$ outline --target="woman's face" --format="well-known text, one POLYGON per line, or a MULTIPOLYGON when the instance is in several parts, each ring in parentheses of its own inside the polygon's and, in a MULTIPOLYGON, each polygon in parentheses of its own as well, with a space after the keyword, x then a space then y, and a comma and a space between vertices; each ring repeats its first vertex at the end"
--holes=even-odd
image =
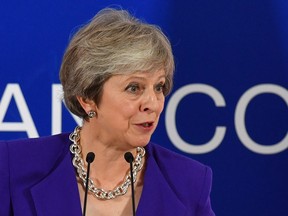
POLYGON ((163 92, 165 81, 165 75, 164 70, 160 70, 153 73, 145 73, 141 72, 127 75, 116 75, 107 80, 103 87, 103 92, 100 105, 96 109, 98 115, 95 120, 95 123, 98 131, 97 135, 101 142, 124 147, 125 148, 140 146, 145 146, 149 141, 158 123, 160 115, 163 109, 165 98, 163 92))

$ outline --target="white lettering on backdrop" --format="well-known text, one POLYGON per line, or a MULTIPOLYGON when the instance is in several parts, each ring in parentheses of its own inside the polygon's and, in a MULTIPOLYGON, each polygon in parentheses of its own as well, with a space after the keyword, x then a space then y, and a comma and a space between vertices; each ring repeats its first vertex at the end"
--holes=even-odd
POLYGON ((243 144, 249 149, 254 152, 262 154, 275 154, 283 151, 288 148, 288 131, 284 138, 279 142, 272 145, 262 145, 254 141, 249 135, 246 129, 245 120, 245 116, 247 107, 253 98, 260 94, 269 93, 274 94, 280 97, 285 101, 288 107, 288 91, 284 88, 277 85, 271 84, 260 84, 262 85, 257 85, 247 90, 242 96, 239 100, 235 112, 235 128, 239 138, 243 144))
MULTIPOLYGON (((225 107, 226 103, 224 97, 218 90, 211 86, 204 84, 191 84, 182 87, 175 92, 171 97, 167 105, 165 117, 165 124, 168 136, 171 141, 176 147, 185 152, 193 154, 202 154, 210 152, 217 148, 224 139, 226 131, 226 127, 222 126, 216 126, 214 135, 207 143, 201 144, 197 144, 189 143, 182 139, 178 132, 176 122, 176 112, 179 104, 184 97, 190 94, 199 93, 207 95, 212 98, 216 107, 225 107)), ((276 154, 288 149, 288 131, 280 142, 269 145, 265 145, 255 142, 249 135, 246 129, 245 118, 248 105, 257 95, 264 94, 275 94, 285 101, 288 107, 288 90, 276 84, 261 84, 248 89, 240 98, 236 106, 234 119, 235 129, 239 139, 245 147, 254 152, 261 154, 276 154)), ((8 83, 4 91, 0 103, 0 132, 26 132, 29 138, 35 137, 39 136, 33 120, 19 84, 8 83), (4 119, 13 98, 14 99, 21 118, 21 122, 4 122, 4 119)), ((51 134, 62 133, 62 109, 63 105, 62 94, 62 88, 61 84, 52 84, 52 94, 51 107, 52 111, 51 126, 51 134)), ((71 113, 70 114, 78 125, 81 125, 81 119, 71 113)))
MULTIPOLYGON (((221 107, 225 106, 225 102, 221 93, 216 89, 208 85, 202 84, 191 84, 182 87, 175 92, 170 99, 167 105, 166 113, 165 117, 167 133, 171 141, 176 147, 185 152, 195 154, 201 154, 211 152, 220 145, 225 135, 226 129, 227 128, 218 126, 216 128, 214 136, 206 144, 197 145, 187 142, 181 138, 177 130, 176 121, 176 111, 179 104, 182 99, 189 94, 196 93, 202 93, 211 97, 217 107, 221 107)), ((253 152, 261 154, 274 154, 279 153, 288 148, 288 131, 285 137, 278 143, 270 145, 263 145, 254 141, 247 132, 245 122, 245 116, 247 107, 254 97, 255 98, 258 94, 270 93, 274 94, 282 98, 288 106, 288 90, 276 84, 260 84, 262 85, 257 85, 247 90, 242 96, 238 102, 237 106, 236 106, 234 122, 236 131, 239 138, 243 145, 253 152)))
POLYGON ((225 135, 226 127, 220 126, 216 127, 214 135, 207 143, 201 145, 197 145, 189 143, 182 139, 179 134, 177 130, 176 123, 176 111, 179 103, 186 95, 194 93, 202 93, 208 95, 212 98, 214 102, 217 107, 222 107, 226 106, 224 98, 220 92, 216 89, 208 85, 202 84, 191 84, 182 87, 176 91, 170 99, 167 105, 165 119, 166 123, 165 123, 168 136, 174 145, 181 150, 187 153, 201 154, 210 152, 217 148, 221 143, 225 135))
POLYGON ((10 132, 26 131, 28 135, 28 137, 37 137, 39 136, 34 123, 27 105, 21 90, 19 84, 7 84, 0 102, 0 131, 12 131, 10 132), (3 122, 5 116, 12 99, 12 97, 14 97, 18 111, 19 111, 22 121, 23 122, 3 122))
MULTIPOLYGON (((52 115, 51 130, 52 134, 57 134, 62 132, 62 102, 63 104, 62 95, 63 94, 62 85, 60 84, 53 84, 52 87, 52 115)), ((79 117, 71 113, 70 113, 75 121, 78 125, 81 125, 82 121, 79 117)))

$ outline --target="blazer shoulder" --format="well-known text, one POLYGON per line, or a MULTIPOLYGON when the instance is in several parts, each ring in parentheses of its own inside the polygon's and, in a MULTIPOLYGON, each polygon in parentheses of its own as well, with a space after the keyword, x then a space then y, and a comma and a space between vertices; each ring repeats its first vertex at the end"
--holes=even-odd
POLYGON ((209 197, 211 189, 212 181, 212 171, 210 167, 199 162, 193 159, 177 153, 156 144, 150 143, 147 147, 147 151, 148 157, 152 157, 156 162, 158 169, 162 174, 170 186, 175 192, 180 197, 184 197, 183 202, 188 202, 192 199, 199 205, 206 202, 209 197))
POLYGON ((57 144, 62 143, 66 140, 69 139, 69 134, 67 133, 63 133, 55 135, 47 136, 46 136, 35 138, 24 138, 12 140, 2 141, 0 141, 1 144, 5 143, 7 144, 9 148, 17 147, 21 147, 23 145, 27 145, 30 147, 34 147, 32 146, 39 147, 36 145, 44 145, 52 143, 57 144))
POLYGON ((69 144, 72 142, 69 139, 68 134, 60 134, 56 135, 38 138, 18 139, 19 140, 1 141, 0 144, 0 149, 4 149, 6 151, 1 152, 1 158, 4 153, 3 158, 7 159, 9 166, 11 177, 22 176, 22 178, 24 174, 28 178, 29 175, 39 175, 39 177, 45 175, 55 167, 69 151, 69 144))
POLYGON ((198 161, 165 148, 157 144, 151 143, 148 146, 148 154, 150 154, 156 161, 159 166, 166 167, 172 171, 173 169, 173 173, 178 174, 186 175, 186 172, 189 177, 192 173, 195 175, 201 174, 203 172, 211 172, 211 168, 208 166, 198 161))
MULTIPOLYGON (((45 155, 50 153, 48 152, 61 151, 61 149, 65 148, 69 142, 69 135, 65 133, 61 134, 59 134, 50 136, 46 136, 37 138, 29 138, 13 140, 5 141, 4 143, 6 143, 7 147, 8 148, 11 155, 16 154, 17 156, 21 156, 21 155, 25 156, 25 154, 32 154, 32 152, 34 152, 33 154, 43 154, 45 155)), ((2 144, 3 145, 3 140, 0 144, 1 145, 2 144)))

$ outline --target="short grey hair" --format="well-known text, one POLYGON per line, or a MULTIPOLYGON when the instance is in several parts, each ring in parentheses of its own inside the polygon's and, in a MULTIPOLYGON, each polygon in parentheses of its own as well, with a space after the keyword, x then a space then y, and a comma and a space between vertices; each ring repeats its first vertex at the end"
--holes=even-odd
POLYGON ((138 72, 154 72, 161 69, 165 70, 165 75, 166 79, 164 93, 165 97, 170 92, 173 84, 174 61, 170 42, 158 26, 145 23, 134 17, 124 10, 119 10, 110 8, 106 8, 98 12, 94 18, 80 29, 72 38, 65 52, 60 70, 60 78, 63 88, 66 107, 74 114, 82 118, 87 119, 87 114, 83 109, 77 99, 77 96, 92 100, 98 105, 100 105, 102 93, 104 83, 112 76, 118 74, 126 74, 138 72))

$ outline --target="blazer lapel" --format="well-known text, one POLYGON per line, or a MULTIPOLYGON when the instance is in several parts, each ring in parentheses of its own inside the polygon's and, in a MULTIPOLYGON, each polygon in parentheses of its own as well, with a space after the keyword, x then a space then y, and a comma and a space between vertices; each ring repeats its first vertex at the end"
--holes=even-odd
POLYGON ((71 156, 68 150, 62 161, 60 161, 58 165, 48 176, 30 190, 33 198, 37 215, 42 216, 61 216, 65 215, 74 216, 78 216, 82 215, 81 205, 79 195, 75 173, 73 166, 71 162, 71 156))
POLYGON ((157 163, 149 150, 149 146, 148 144, 147 153, 148 155, 146 163, 146 169, 145 173, 143 190, 137 210, 137 216, 150 216, 159 215, 172 216, 179 215, 184 216, 188 213, 186 208, 170 186, 158 166, 157 163))
MULTIPOLYGON (((31 192, 34 202, 36 211, 38 216, 61 216, 65 215, 74 216, 81 216, 82 212, 75 172, 74 168, 71 162, 71 156, 68 150, 61 161, 59 162, 57 167, 45 178, 40 182, 31 188, 31 192)), ((166 180, 150 150, 148 144, 147 153, 146 169, 144 179, 144 184, 142 193, 136 215, 139 216, 151 216, 158 215, 173 216, 178 215, 185 216, 187 213, 187 209, 179 199, 166 180)))

